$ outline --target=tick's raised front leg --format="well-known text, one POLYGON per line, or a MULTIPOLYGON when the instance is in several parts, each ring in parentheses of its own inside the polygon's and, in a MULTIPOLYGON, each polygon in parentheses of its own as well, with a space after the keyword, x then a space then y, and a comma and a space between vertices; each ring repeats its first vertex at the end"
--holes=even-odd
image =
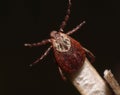
POLYGON ((40 42, 36 43, 29 44, 29 43, 24 44, 24 46, 30 47, 34 47, 43 45, 47 45, 46 44, 51 42, 51 39, 46 39, 48 40, 44 40, 40 42))
POLYGON ((84 21, 81 23, 72 30, 67 32, 66 34, 69 35, 73 34, 75 32, 82 27, 85 23, 85 21, 84 21))
POLYGON ((62 21, 62 24, 60 26, 59 32, 63 32, 63 30, 66 25, 69 18, 70 13, 71 1, 72 0, 69 0, 68 8, 67 11, 66 15, 64 19, 64 21, 62 21))

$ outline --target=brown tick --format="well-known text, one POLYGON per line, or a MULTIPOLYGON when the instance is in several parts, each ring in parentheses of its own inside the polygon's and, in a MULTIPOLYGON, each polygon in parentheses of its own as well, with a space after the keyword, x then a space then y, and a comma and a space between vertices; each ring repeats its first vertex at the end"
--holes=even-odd
POLYGON ((65 76, 64 78, 63 73, 66 74, 70 74, 68 75, 72 74, 78 70, 83 64, 86 57, 86 54, 90 57, 92 61, 94 60, 94 56, 90 51, 86 49, 82 46, 81 45, 81 44, 69 36, 70 35, 72 34, 82 27, 85 23, 85 21, 84 21, 77 26, 72 30, 68 31, 65 35, 64 31, 64 27, 65 27, 67 22, 69 18, 70 13, 71 1, 72 0, 68 0, 69 2, 67 12, 65 17, 64 20, 60 26, 60 29, 57 31, 53 31, 50 33, 50 37, 52 38, 45 40, 44 40, 40 42, 31 44, 25 44, 25 46, 30 47, 45 45, 48 43, 51 43, 51 46, 47 49, 43 55, 34 62, 32 63, 35 64, 41 60, 48 54, 52 47, 54 51, 55 58, 57 62, 60 73, 65 80, 65 76))

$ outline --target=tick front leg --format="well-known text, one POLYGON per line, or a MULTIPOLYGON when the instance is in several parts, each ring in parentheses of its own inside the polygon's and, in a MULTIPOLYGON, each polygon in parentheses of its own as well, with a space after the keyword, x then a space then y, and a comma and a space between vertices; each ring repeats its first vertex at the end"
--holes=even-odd
POLYGON ((68 0, 69 2, 67 11, 66 15, 64 19, 64 21, 62 21, 62 24, 60 26, 59 32, 63 32, 63 30, 66 25, 69 18, 70 13, 71 1, 72 0, 68 0))
POLYGON ((66 34, 69 35, 73 34, 75 32, 82 27, 85 23, 85 21, 84 21, 81 23, 72 30, 67 32, 66 34))
POLYGON ((92 64, 95 60, 95 57, 92 52, 91 52, 87 49, 83 47, 82 47, 90 58, 91 58, 91 62, 92 64))
POLYGON ((40 42, 36 43, 29 44, 29 43, 24 44, 24 46, 30 47, 34 47, 39 46, 46 45, 46 44, 51 42, 51 39, 46 39, 48 40, 44 40, 40 42))
POLYGON ((67 79, 64 74, 60 67, 58 67, 59 71, 60 74, 63 80, 66 81, 67 79))

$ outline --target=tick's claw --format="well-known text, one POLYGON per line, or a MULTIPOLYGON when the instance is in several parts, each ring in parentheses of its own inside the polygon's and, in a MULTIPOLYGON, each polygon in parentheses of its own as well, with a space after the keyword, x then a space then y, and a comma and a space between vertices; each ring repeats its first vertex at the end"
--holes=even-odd
POLYGON ((31 67, 34 65, 32 64, 28 65, 31 67))
POLYGON ((24 46, 29 46, 29 44, 24 44, 24 46))

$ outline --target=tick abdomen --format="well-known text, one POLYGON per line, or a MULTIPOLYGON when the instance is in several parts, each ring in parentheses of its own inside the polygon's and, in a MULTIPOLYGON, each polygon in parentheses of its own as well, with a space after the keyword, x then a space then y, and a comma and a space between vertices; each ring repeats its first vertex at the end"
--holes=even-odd
POLYGON ((83 48, 82 50, 81 44, 80 46, 79 42, 75 41, 75 40, 68 36, 70 40, 71 45, 69 50, 65 52, 61 52, 57 50, 57 49, 53 47, 54 49, 54 54, 59 67, 63 70, 63 72, 67 73, 71 73, 69 74, 76 72, 82 65, 85 59, 85 52, 83 48))

